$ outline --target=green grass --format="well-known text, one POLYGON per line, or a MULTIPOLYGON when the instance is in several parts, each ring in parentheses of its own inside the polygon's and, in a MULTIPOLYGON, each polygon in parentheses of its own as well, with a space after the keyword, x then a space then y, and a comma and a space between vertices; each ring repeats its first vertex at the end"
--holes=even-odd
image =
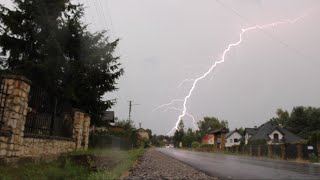
POLYGON ((27 180, 31 179, 48 180, 78 179, 115 179, 120 177, 123 173, 127 171, 132 167, 134 162, 143 154, 144 150, 145 149, 141 148, 127 151, 106 149, 91 149, 87 151, 80 151, 72 153, 71 155, 85 155, 106 156, 119 160, 120 157, 120 162, 115 167, 106 170, 102 170, 95 172, 90 171, 89 168, 82 166, 71 160, 70 156, 65 156, 61 157, 57 160, 47 163, 43 162, 37 163, 29 163, 22 165, 18 167, 4 166, 0 166, 0 180, 14 180, 18 179, 27 180))
POLYGON ((92 180, 107 179, 116 179, 120 177, 125 172, 129 170, 133 165, 136 160, 144 153, 144 149, 142 148, 140 148, 136 150, 132 150, 128 151, 128 158, 118 165, 115 168, 110 171, 98 171, 100 172, 91 173, 88 179, 92 180))
POLYGON ((1 180, 5 180, 26 179, 26 180, 33 179, 37 180, 38 178, 39 180, 46 179, 50 180, 57 179, 86 179, 87 176, 88 178, 89 171, 84 167, 77 165, 73 162, 68 159, 63 160, 60 158, 61 159, 48 163, 43 163, 45 162, 34 164, 35 163, 30 163, 22 165, 23 166, 15 167, 1 166, 0 169, 0 178, 1 180))

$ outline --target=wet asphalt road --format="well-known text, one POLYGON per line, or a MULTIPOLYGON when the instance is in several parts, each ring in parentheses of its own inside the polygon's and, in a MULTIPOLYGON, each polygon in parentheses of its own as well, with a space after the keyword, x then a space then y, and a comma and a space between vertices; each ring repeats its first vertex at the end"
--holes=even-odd
POLYGON ((305 179, 303 180, 312 179, 320 179, 320 165, 318 164, 297 163, 278 160, 272 160, 260 159, 251 157, 235 156, 218 154, 198 152, 189 151, 185 150, 181 150, 173 148, 161 148, 156 149, 166 155, 170 156, 183 162, 207 174, 215 177, 219 177, 223 179, 305 179))

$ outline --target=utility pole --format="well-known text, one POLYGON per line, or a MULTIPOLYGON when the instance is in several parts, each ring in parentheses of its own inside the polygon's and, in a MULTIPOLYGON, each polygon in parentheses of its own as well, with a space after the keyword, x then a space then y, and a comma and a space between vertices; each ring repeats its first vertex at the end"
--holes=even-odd
POLYGON ((129 102, 129 119, 128 119, 130 122, 131 118, 131 114, 132 106, 136 105, 140 105, 138 104, 133 104, 133 102, 131 99, 129 102))

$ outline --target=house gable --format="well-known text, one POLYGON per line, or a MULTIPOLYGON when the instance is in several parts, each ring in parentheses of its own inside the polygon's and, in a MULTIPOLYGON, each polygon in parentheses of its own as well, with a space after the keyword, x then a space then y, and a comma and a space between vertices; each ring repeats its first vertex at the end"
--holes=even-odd
POLYGON ((229 134, 226 138, 226 142, 225 146, 228 147, 230 147, 236 145, 240 145, 240 140, 242 137, 237 131, 233 131, 233 132, 229 134))

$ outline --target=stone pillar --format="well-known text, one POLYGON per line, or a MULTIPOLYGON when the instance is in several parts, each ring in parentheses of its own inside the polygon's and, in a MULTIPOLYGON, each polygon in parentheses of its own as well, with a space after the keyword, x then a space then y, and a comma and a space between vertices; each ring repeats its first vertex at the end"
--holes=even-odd
POLYGON ((72 137, 75 139, 76 143, 76 150, 81 149, 82 145, 83 134, 84 120, 84 112, 81 112, 83 111, 77 109, 73 109, 74 113, 73 118, 73 130, 72 137))
POLYGON ((285 144, 281 144, 281 159, 285 160, 286 158, 286 145, 285 144))
POLYGON ((302 148, 302 144, 297 144, 297 158, 298 160, 302 160, 303 158, 302 148))
POLYGON ((82 142, 84 150, 87 150, 88 148, 89 140, 89 136, 90 122, 91 118, 89 114, 84 114, 83 132, 83 140, 82 138, 83 144, 82 142))
POLYGON ((1 112, 2 122, 1 128, 0 130, 1 134, 6 136, 0 137, 0 156, 15 157, 21 156, 23 152, 23 140, 24 132, 26 117, 28 110, 28 97, 30 89, 31 81, 22 76, 10 75, 2 75, 1 77, 2 81, 2 85, 4 85, 6 94, 6 98, 2 95, 3 99, 1 101, 1 106, 4 107, 3 114, 1 112))
POLYGON ((222 133, 221 136, 221 150, 223 151, 225 148, 225 133, 222 133))

